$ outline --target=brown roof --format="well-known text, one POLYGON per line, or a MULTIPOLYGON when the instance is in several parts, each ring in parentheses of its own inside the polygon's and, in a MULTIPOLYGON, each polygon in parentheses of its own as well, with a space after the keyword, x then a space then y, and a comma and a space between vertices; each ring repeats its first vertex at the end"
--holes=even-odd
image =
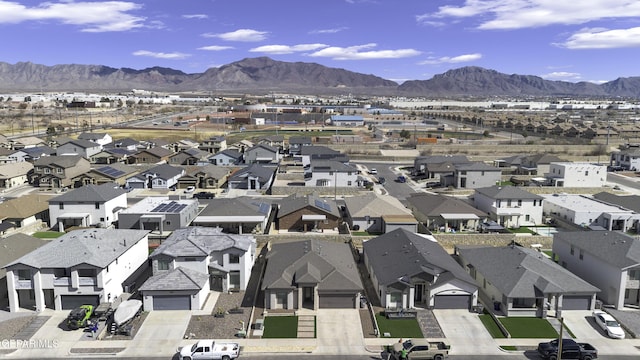
POLYGON ((13 199, 0 203, 0 218, 7 218, 11 219, 20 218, 26 218, 43 211, 48 210, 48 201, 51 197, 51 195, 37 194, 30 194, 13 199))

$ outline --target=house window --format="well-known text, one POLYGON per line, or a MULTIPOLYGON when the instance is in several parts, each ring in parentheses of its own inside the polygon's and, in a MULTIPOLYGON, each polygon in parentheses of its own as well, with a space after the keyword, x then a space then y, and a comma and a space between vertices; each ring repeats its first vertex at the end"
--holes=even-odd
POLYGON ((570 249, 570 254, 573 255, 574 255, 575 250, 573 246, 573 244, 570 249))
POLYGON ((198 260, 194 257, 188 257, 184 259, 184 261, 189 262, 194 262, 198 260))
POLYGON ((63 174, 63 169, 62 168, 58 168, 56 169, 57 173, 61 174, 62 172, 63 174))
POLYGON ((509 200, 511 199, 507 200, 507 207, 511 207, 511 200, 509 200))
POLYGON ((589 175, 589 171, 587 171, 589 170, 585 171, 585 176, 588 176, 589 175))
POLYGON ((100 209, 100 203, 99 202, 95 202, 95 209, 100 209))
POLYGON ((485 175, 485 171, 481 171, 481 176, 484 176, 485 175))
POLYGON ((78 269, 78 276, 81 277, 91 277, 95 276, 95 270, 93 269, 78 269))
POLYGON ((59 209, 64 209, 64 204, 63 203, 59 203, 59 209))
POLYGON ((517 203, 518 205, 516 206, 521 207, 522 205, 522 200, 518 200, 517 203))
POLYGON ((629 270, 628 273, 628 280, 640 280, 640 270, 629 270))
POLYGON ((232 288, 239 289, 240 287, 240 272, 238 271, 231 271, 229 274, 229 287, 232 288))
POLYGON ((44 171, 45 174, 50 174, 51 172, 52 171, 48 168, 45 168, 44 171))
POLYGON ((157 262, 157 269, 160 270, 169 270, 171 261, 166 259, 159 259, 157 262))
POLYGON ((486 279, 483 279, 483 289, 486 289, 486 285, 487 285, 486 279))
POLYGON ((348 186, 351 186, 352 185, 352 181, 348 181, 347 185, 348 183, 348 186))
POLYGON ((101 222, 104 222, 105 220, 104 216, 103 218, 102 216, 100 219, 101 222))
POLYGON ((232 264, 238 264, 240 261, 240 255, 236 254, 229 254, 229 263, 232 264))
POLYGON ((18 279, 19 280, 31 280, 32 278, 31 270, 27 269, 21 269, 17 271, 18 279))

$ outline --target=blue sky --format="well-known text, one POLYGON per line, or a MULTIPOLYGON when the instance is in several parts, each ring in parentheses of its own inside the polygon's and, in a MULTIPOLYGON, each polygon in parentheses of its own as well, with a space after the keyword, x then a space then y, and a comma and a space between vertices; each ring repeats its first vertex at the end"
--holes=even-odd
POLYGON ((623 77, 640 75, 637 65, 640 55, 640 0, 583 0, 572 2, 564 0, 325 0, 317 2, 298 0, 216 0, 50 1, 0 0, 0 31, 3 35, 1 61, 13 64, 24 61, 47 65, 66 64, 93 64, 140 69, 155 66, 168 67, 190 73, 197 73, 249 57, 267 56, 275 60, 291 62, 310 62, 378 76, 398 82, 427 79, 451 69, 466 66, 479 66, 509 74, 537 75, 552 80, 604 82, 623 77))

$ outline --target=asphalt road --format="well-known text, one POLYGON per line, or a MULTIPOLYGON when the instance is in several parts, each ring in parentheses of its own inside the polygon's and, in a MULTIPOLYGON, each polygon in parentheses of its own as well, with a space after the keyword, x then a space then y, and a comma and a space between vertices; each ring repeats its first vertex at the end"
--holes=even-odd
POLYGON ((411 166, 414 164, 404 163, 391 163, 361 162, 355 161, 355 163, 368 167, 369 169, 376 168, 378 173, 377 178, 384 177, 386 181, 383 186, 386 191, 387 192, 401 201, 404 200, 412 194, 416 192, 410 185, 409 183, 400 183, 395 181, 399 174, 395 169, 401 167, 411 166))
MULTIPOLYGON (((369 355, 348 356, 340 355, 325 355, 303 354, 294 354, 284 353, 282 354, 241 354, 239 360, 246 359, 275 360, 279 360, 283 358, 295 358, 297 359, 304 358, 316 360, 375 360, 381 358, 375 354, 369 355)), ((528 352, 517 355, 509 354, 496 356, 494 355, 477 355, 449 356, 448 359, 453 360, 493 360, 497 359, 504 360, 540 359, 536 352, 528 352)), ((637 360, 638 356, 622 356, 618 355, 614 356, 599 355, 597 359, 608 360, 637 360)), ((170 358, 166 358, 146 357, 148 358, 117 357, 118 360, 124 360, 178 360, 177 354, 170 358)), ((87 359, 96 360, 114 360, 113 356, 108 357, 92 356, 87 359)), ((53 358, 49 359, 43 358, 39 360, 60 360, 57 358, 53 358)), ((84 359, 81 357, 77 356, 73 356, 72 359, 84 359)))

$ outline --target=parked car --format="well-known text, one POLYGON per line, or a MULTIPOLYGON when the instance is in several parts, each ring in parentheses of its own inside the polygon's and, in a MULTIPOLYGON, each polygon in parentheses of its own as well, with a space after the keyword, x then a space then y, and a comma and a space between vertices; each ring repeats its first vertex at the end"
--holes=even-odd
POLYGON ((184 191, 184 193, 191 193, 195 191, 195 186, 191 186, 187 187, 184 191))
POLYGON ((448 352, 451 347, 440 341, 430 341, 426 339, 410 339, 403 342, 387 346, 381 356, 382 359, 395 360, 399 360, 403 359, 403 352, 407 357, 408 359, 425 360, 442 360, 448 357, 448 352))
POLYGON ((240 347, 238 343, 224 342, 226 343, 218 343, 214 340, 201 340, 192 345, 179 348, 178 349, 179 360, 200 360, 198 359, 214 360, 218 359, 229 360, 238 358, 240 351, 240 347))
POLYGON ((369 174, 373 175, 377 175, 377 173, 378 173, 376 168, 373 168, 369 170, 369 174))
POLYGON ((212 199, 216 196, 214 195, 216 194, 212 193, 201 191, 202 192, 195 193, 193 196, 193 198, 202 199, 212 199))
POLYGON ((72 310, 69 314, 66 322, 69 329, 74 330, 84 327, 88 326, 89 321, 93 314, 94 306, 92 305, 81 305, 81 306, 72 310))
MULTIPOLYGON (((564 338, 562 341, 562 350, 561 359, 568 359, 591 360, 597 358, 597 350, 590 343, 579 343, 571 339, 564 338)), ((558 339, 555 339, 549 342, 539 343, 537 351, 540 356, 545 359, 554 360, 558 360, 558 347, 559 343, 558 339)))
POLYGON ((618 322, 609 314, 603 311, 599 310, 595 310, 593 313, 594 319, 598 326, 604 330, 609 337, 616 339, 624 339, 625 335, 624 331, 618 322))
POLYGON ((384 185, 386 183, 386 179, 383 177, 379 177, 378 179, 378 183, 382 185, 384 185))
POLYGON ((402 183, 406 183, 407 179, 404 175, 399 175, 401 176, 398 176, 396 180, 398 181, 396 182, 402 183))

